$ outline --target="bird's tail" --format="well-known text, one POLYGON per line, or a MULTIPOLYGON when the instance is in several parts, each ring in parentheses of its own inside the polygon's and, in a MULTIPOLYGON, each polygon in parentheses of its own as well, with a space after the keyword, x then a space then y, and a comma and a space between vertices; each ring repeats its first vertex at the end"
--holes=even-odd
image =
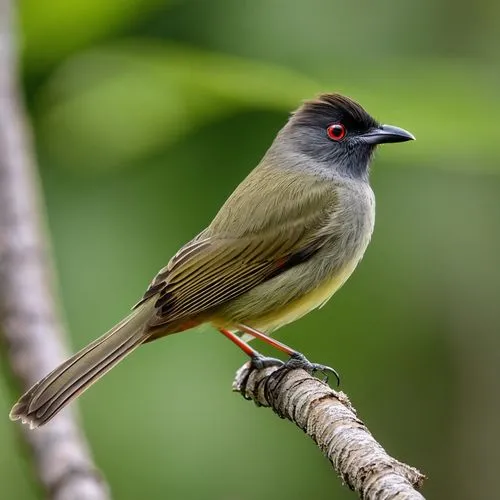
POLYGON ((28 423, 32 429, 45 424, 74 399, 78 396, 142 343, 146 340, 145 326, 148 318, 152 313, 152 301, 148 301, 134 311, 105 334, 87 346, 60 365, 26 392, 13 407, 9 415, 12 420, 21 419, 23 423, 28 423))

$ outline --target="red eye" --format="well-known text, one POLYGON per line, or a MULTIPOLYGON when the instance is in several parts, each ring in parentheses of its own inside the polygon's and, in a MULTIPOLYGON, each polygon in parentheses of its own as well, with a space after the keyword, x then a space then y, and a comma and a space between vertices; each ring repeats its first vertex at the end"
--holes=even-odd
POLYGON ((327 128, 327 134, 330 139, 335 141, 339 141, 343 139, 346 135, 346 131, 345 126, 339 123, 329 125, 327 128))

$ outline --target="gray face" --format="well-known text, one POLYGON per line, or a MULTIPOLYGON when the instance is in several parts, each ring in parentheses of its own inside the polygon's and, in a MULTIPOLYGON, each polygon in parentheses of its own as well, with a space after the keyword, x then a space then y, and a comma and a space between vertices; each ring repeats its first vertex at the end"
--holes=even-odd
POLYGON ((371 158, 375 149, 378 144, 389 142, 399 142, 414 139, 412 135, 402 129, 385 125, 381 125, 364 110, 360 105, 348 98, 335 94, 324 94, 316 100, 307 102, 294 113, 281 135, 293 152, 309 157, 314 167, 351 177, 366 180, 368 176, 368 171, 371 158))

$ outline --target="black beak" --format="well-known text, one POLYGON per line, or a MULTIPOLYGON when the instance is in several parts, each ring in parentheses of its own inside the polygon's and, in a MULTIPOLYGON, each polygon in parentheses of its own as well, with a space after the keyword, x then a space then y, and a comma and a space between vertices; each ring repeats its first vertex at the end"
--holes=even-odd
POLYGON ((381 125, 378 127, 370 130, 362 135, 363 141, 370 144, 394 143, 415 140, 415 137, 409 132, 399 127, 388 125, 381 125))

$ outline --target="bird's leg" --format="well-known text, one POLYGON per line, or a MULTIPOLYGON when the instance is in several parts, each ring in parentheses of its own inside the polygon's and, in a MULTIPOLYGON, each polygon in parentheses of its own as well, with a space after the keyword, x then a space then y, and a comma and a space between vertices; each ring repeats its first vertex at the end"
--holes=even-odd
MULTIPOLYGON (((272 338, 260 331, 246 325, 238 324, 238 329, 256 338, 260 339, 273 347, 290 356, 290 359, 285 363, 284 368, 293 369, 301 368, 311 374, 318 372, 322 373, 325 377, 325 382, 328 382, 328 373, 333 374, 337 381, 337 386, 340 385, 340 377, 337 371, 331 367, 315 363, 311 363, 303 354, 272 338)), ((246 344, 247 348, 252 348, 246 344)), ((242 343, 241 339, 238 338, 242 343)))
POLYGON ((269 357, 264 356, 254 349, 247 343, 235 334, 229 330, 222 328, 218 328, 219 332, 222 334, 236 345, 251 358, 251 366, 254 368, 259 370, 267 367, 274 366, 280 366, 284 365, 283 361, 275 358, 269 357))
POLYGON ((290 356, 297 354, 297 351, 282 343, 277 340, 272 338, 260 331, 246 325, 238 324, 237 327, 240 331, 242 331, 250 335, 263 341, 269 345, 290 356))
POLYGON ((240 391, 246 399, 253 399, 246 395, 247 384, 251 373, 253 369, 259 370, 268 367, 275 366, 284 367, 284 362, 278 359, 264 356, 250 346, 234 333, 229 330, 222 328, 218 328, 219 332, 222 334, 236 345, 251 358, 249 368, 246 376, 240 385, 240 391))

